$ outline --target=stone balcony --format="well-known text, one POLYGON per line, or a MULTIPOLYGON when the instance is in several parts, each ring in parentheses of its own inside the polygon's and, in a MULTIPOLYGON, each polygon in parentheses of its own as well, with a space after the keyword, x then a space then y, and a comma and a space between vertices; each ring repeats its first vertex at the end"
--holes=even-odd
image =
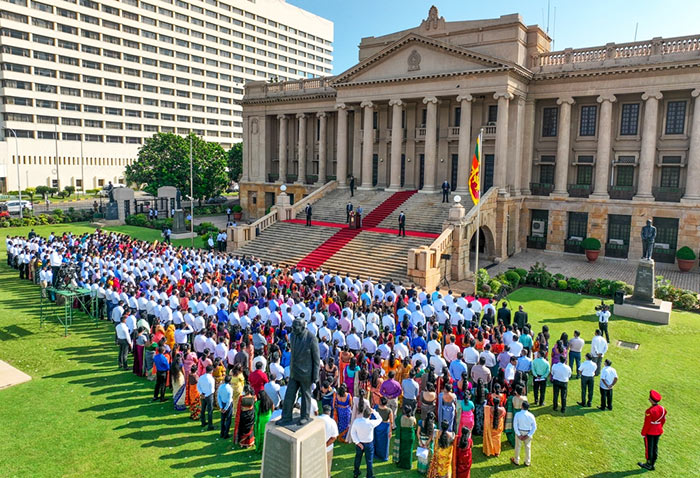
POLYGON ((608 190, 609 195, 610 199, 627 200, 632 200, 636 193, 636 187, 632 186, 610 186, 608 190))
MULTIPOLYGON (((378 132, 377 128, 372 130, 373 142, 377 142, 378 140, 378 132)), ((364 130, 360 130, 359 135, 361 143, 363 140, 364 142, 364 130)))
POLYGON ((453 127, 455 126, 451 127, 448 127, 447 135, 447 139, 450 140, 459 140, 460 128, 459 126, 453 127))
POLYGON ((679 202, 685 193, 685 188, 667 187, 652 187, 652 193, 656 201, 669 202, 679 202))
POLYGON ((245 86, 245 94, 243 103, 275 98, 293 96, 318 95, 335 95, 335 90, 331 85, 336 76, 329 76, 316 78, 295 80, 283 82, 273 82, 261 81, 247 82, 245 86))
POLYGON ((588 198, 593 190, 592 185, 569 184, 567 189, 570 197, 579 198, 588 198))
POLYGON ((554 189, 554 184, 540 183, 531 183, 530 188, 531 194, 535 196, 549 196, 554 189))

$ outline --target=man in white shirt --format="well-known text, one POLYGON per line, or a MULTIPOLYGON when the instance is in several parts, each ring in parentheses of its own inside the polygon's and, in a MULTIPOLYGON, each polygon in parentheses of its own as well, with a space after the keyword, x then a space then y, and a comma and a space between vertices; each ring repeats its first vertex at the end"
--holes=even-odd
POLYGON ((581 401, 577 404, 583 407, 590 407, 591 405, 593 394, 594 377, 597 370, 597 366, 595 362, 593 362, 591 353, 587 353, 585 357, 586 359, 579 367, 578 371, 581 377, 581 401), (586 392, 588 398, 586 399, 586 392))
POLYGON ((601 410, 612 410, 613 388, 616 384, 618 380, 618 376, 615 369, 611 366, 612 362, 607 358, 604 363, 604 367, 600 374, 600 385, 599 383, 601 398, 601 404, 599 408, 601 410))
POLYGON ((215 381, 212 375, 213 369, 213 365, 208 365, 206 369, 206 373, 199 377, 197 384, 197 391, 199 392, 201 399, 201 424, 204 428, 207 424, 207 413, 208 415, 208 430, 214 430, 213 421, 213 409, 215 386, 215 381))
POLYGON ((591 353, 596 364, 597 368, 595 375, 599 375, 601 368, 603 358, 608 349, 608 344, 603 337, 600 329, 596 329, 595 334, 591 342, 591 353))
POLYGON ((441 376, 443 372, 443 369, 447 367, 447 364, 441 355, 431 355, 429 359, 429 363, 434 369, 436 376, 441 376))
POLYGON ((352 424, 351 433, 352 442, 355 443, 356 450, 354 462, 354 478, 360 477, 360 467, 363 453, 365 455, 366 469, 367 467, 366 476, 369 478, 373 478, 374 438, 374 429, 382 423, 382 419, 369 407, 365 406, 362 417, 358 417, 352 424))
POLYGON ((523 445, 525 449, 525 466, 530 466, 531 462, 531 440, 537 428, 536 420, 533 414, 529 410, 529 403, 526 401, 521 404, 521 410, 514 415, 513 420, 513 428, 515 435, 515 457, 510 459, 512 463, 517 466, 520 464, 520 452, 523 445))
POLYGON ((337 425, 334 419, 330 416, 332 409, 330 405, 323 405, 323 412, 319 418, 324 422, 326 443, 326 453, 328 477, 330 478, 331 474, 333 455, 333 447, 339 433, 337 425))
POLYGON ((558 406, 558 401, 560 395, 561 397, 561 412, 565 414, 566 406, 566 402, 568 387, 568 382, 572 374, 571 369, 565 362, 566 358, 563 354, 559 358, 561 363, 555 364, 551 367, 551 376, 553 387, 553 410, 557 412, 558 406))
POLYGON ((463 357, 466 364, 467 364, 469 377, 471 377, 471 371, 472 367, 478 363, 479 359, 479 352, 475 348, 475 340, 470 338, 470 345, 464 349, 463 353, 463 357))
POLYGON ((121 315, 119 324, 116 327, 116 332, 117 342, 119 345, 119 351, 118 366, 121 368, 128 369, 127 359, 128 353, 132 346, 131 334, 126 323, 126 317, 122 316, 121 315))
POLYGON ((611 314, 607 305, 602 305, 600 310, 597 311, 598 323, 599 330, 601 331, 601 337, 604 333, 606 340, 606 342, 609 343, 608 325, 611 314))

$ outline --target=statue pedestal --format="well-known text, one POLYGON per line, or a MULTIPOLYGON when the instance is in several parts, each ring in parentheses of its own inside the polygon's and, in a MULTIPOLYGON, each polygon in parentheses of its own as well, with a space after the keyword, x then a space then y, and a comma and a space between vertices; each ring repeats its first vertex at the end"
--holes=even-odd
POLYGON ((109 202, 105 207, 105 219, 108 220, 117 220, 119 219, 119 215, 118 206, 116 202, 109 202))
POLYGON ((314 418, 311 422, 301 428, 277 426, 275 421, 269 421, 266 427, 262 461, 261 478, 327 478, 329 474, 327 468, 326 453, 325 426, 323 421, 319 418, 314 418))
POLYGON ((660 300, 654 298, 655 282, 655 262, 651 259, 641 259, 637 269, 634 291, 633 295, 626 298, 624 304, 615 304, 613 307, 613 313, 620 316, 648 322, 657 323, 666 325, 669 324, 672 307, 672 303, 660 300))
POLYGON ((173 218, 173 226, 172 231, 174 234, 178 234, 186 232, 185 224, 184 213, 181 209, 175 211, 173 218))
POLYGON ((641 259, 637 268, 634 291, 632 298, 634 302, 651 305, 654 304, 655 276, 655 263, 653 259, 641 259))

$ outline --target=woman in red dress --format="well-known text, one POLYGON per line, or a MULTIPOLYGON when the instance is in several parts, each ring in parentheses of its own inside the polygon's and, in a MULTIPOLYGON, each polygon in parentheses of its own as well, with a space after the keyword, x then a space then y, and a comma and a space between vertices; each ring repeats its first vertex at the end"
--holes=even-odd
POLYGON ((466 427, 462 427, 461 431, 461 435, 455 443, 454 455, 453 478, 470 478, 470 472, 472 464, 472 444, 471 431, 466 427))

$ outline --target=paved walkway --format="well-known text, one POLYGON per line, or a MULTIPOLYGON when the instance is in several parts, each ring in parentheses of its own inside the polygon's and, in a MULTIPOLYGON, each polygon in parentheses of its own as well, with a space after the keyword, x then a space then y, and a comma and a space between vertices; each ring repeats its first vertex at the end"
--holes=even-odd
MULTIPOLYGON (((559 273, 567 277, 575 277, 581 279, 599 278, 617 280, 621 280, 633 285, 636 277, 637 262, 633 260, 625 260, 606 258, 602 256, 595 262, 589 264, 584 255, 537 251, 528 250, 517 254, 509 258, 505 261, 488 269, 490 275, 493 276, 506 271, 511 268, 522 268, 529 270, 530 266, 537 262, 546 264, 548 271, 554 274, 559 273)), ((681 274, 675 264, 667 264, 656 262, 656 275, 662 275, 677 287, 694 291, 700 292, 700 272, 697 267, 691 272, 681 274)))
POLYGON ((30 376, 11 366, 5 362, 0 360, 0 389, 6 388, 26 382, 31 380, 31 376, 30 376))

